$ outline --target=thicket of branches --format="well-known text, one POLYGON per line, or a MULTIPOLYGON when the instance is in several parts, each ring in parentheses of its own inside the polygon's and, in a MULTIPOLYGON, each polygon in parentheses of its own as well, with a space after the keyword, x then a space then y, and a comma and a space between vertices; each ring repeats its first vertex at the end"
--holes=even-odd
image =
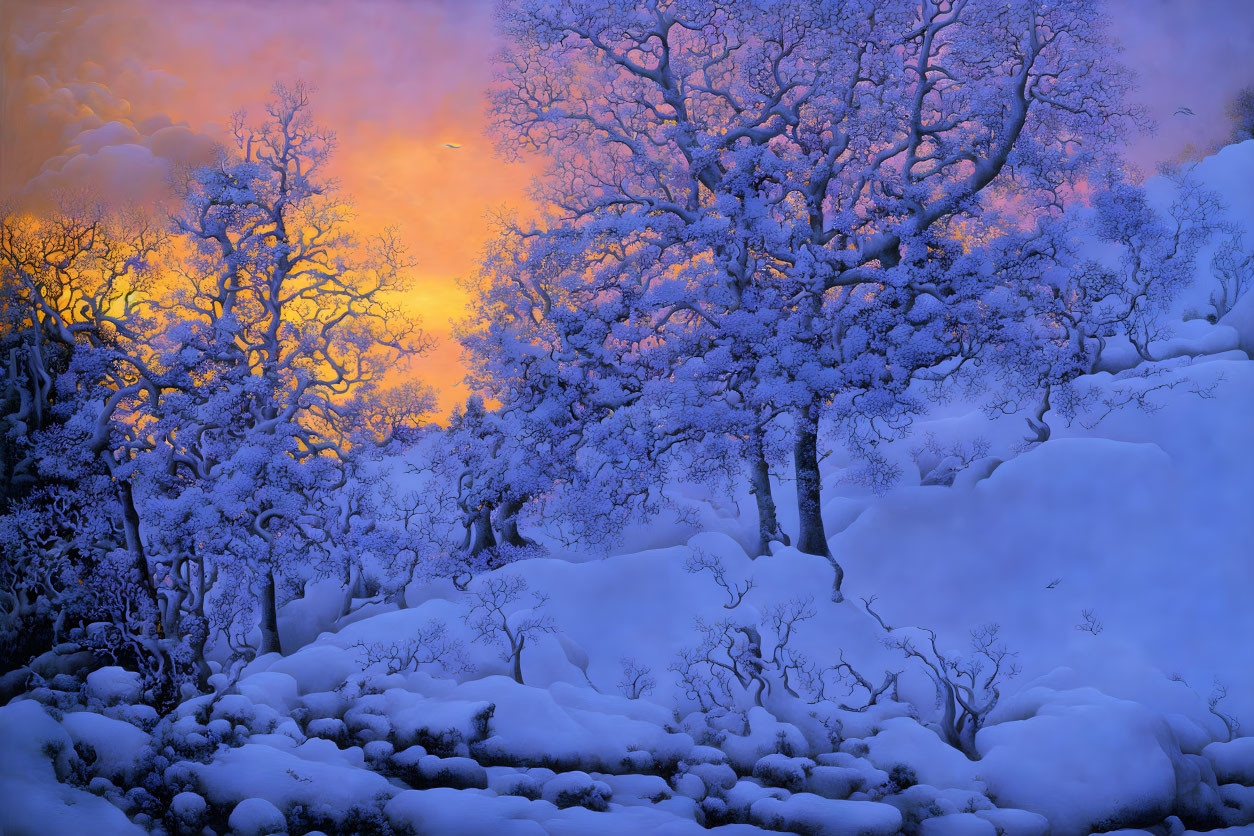
POLYGON ((355 551, 370 545, 377 513, 368 484, 370 457, 412 441, 433 400, 420 386, 385 387, 384 374, 398 360, 426 347, 416 324, 394 306, 412 263, 394 232, 363 238, 349 229, 349 206, 324 176, 335 135, 312 120, 307 87, 277 85, 260 121, 233 120, 237 148, 223 149, 216 164, 190 173, 178 185, 183 205, 165 221, 115 214, 91 203, 65 201, 56 212, 33 215, 13 208, 0 217, 0 268, 3 272, 4 431, 0 443, 1 521, 5 550, 1 650, 13 669, 39 654, 68 644, 143 672, 146 699, 163 707, 207 686, 206 643, 215 639, 238 655, 281 651, 276 614, 282 589, 318 573, 350 575, 355 551))

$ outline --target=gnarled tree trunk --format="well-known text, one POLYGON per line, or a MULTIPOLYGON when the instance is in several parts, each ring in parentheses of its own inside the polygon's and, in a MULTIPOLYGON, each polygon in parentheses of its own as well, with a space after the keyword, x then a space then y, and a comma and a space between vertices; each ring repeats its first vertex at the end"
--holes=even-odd
POLYGON ((832 555, 828 546, 821 508, 821 483, 817 452, 819 402, 816 398, 811 404, 797 413, 795 424, 794 459, 800 531, 797 546, 801 552, 823 556, 831 562, 835 573, 832 600, 836 602, 844 601, 841 589, 844 572, 832 555))
POLYGON ((465 522, 466 526, 466 536, 463 541, 462 548, 466 555, 473 557, 495 547, 497 543, 495 535, 491 522, 492 506, 486 503, 476 509, 468 512, 465 522))
POLYGON ((510 497, 503 502, 497 513, 497 527, 500 534, 500 541, 504 544, 519 547, 533 546, 535 542, 521 535, 518 529, 518 516, 526 503, 526 497, 510 497))
POLYGON ((260 621, 261 643, 258 653, 282 653, 281 644, 277 621, 276 585, 273 570, 267 567, 263 572, 260 594, 261 617, 260 621))
POLYGON ((750 442, 750 473, 751 491, 755 497, 757 507, 759 539, 755 556, 769 554, 769 546, 771 542, 781 542, 788 546, 789 538, 781 529, 778 522, 776 508, 771 490, 769 465, 765 457, 763 440, 760 433, 755 433, 750 442))

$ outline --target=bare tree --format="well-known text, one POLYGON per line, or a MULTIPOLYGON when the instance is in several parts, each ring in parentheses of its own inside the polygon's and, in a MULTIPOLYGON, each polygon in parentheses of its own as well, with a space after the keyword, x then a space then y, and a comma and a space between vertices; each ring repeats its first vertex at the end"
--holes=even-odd
POLYGON ((548 596, 534 592, 531 606, 519 605, 528 589, 527 581, 519 575, 485 577, 470 594, 469 608, 465 616, 466 623, 475 631, 475 641, 502 647, 501 658, 511 664, 513 679, 523 685, 521 661, 523 651, 529 641, 533 642, 542 635, 555 633, 557 628, 551 617, 541 612, 548 596))
POLYGON ((388 674, 421 670, 425 667, 433 667, 450 674, 468 673, 474 671, 474 666, 465 658, 463 643, 450 634, 446 624, 432 619, 424 627, 419 627, 415 636, 402 641, 388 642, 357 642, 352 646, 361 652, 364 665, 383 665, 388 674))
POLYGON ((1074 626, 1077 630, 1090 633, 1095 636, 1099 634, 1104 630, 1103 625, 1092 610, 1086 609, 1082 611, 1082 621, 1074 626))
POLYGON ((885 671, 883 681, 877 686, 863 676, 845 657, 845 652, 840 650, 838 664, 821 667, 809 662, 801 668, 800 675, 812 703, 827 701, 836 704, 842 711, 865 712, 886 695, 893 701, 898 701, 897 686, 901 671, 885 671), (860 691, 863 695, 861 705, 844 701, 860 691), (843 698, 828 691, 836 686, 844 689, 843 698))
POLYGON ((1236 716, 1220 709, 1220 705, 1228 696, 1228 687, 1216 677, 1213 686, 1213 690, 1208 696, 1207 700, 1209 712, 1220 720, 1224 725, 1227 731, 1229 741, 1239 736, 1241 729, 1241 723, 1236 716))
POLYGON ((938 722, 941 738, 972 760, 980 758, 974 744, 976 734, 1000 698, 1000 688, 1004 681, 1017 675, 1020 669, 1013 661, 1014 656, 998 638, 999 625, 990 624, 971 631, 971 654, 966 657, 951 656, 939 650, 936 632, 926 628, 913 628, 909 631, 921 633, 927 640, 920 646, 911 635, 904 634, 886 640, 886 646, 899 650, 905 655, 921 662, 936 688, 938 706, 942 712, 938 722))
POLYGON ((696 647, 683 649, 669 669, 678 674, 686 697, 696 703, 702 711, 724 714, 741 714, 752 705, 763 706, 765 699, 774 696, 800 696, 794 687, 803 676, 809 662, 791 646, 798 625, 817 616, 811 595, 769 608, 762 623, 745 623, 727 619, 711 622, 698 618, 695 626, 703 638, 696 647))
POLYGON ((716 584, 723 589, 728 598, 728 602, 723 605, 725 609, 734 609, 742 603, 745 597, 754 587, 754 582, 751 576, 742 583, 737 583, 728 581, 725 568, 721 559, 695 547, 692 553, 686 561, 685 568, 690 573, 697 574, 707 571, 712 575, 716 584))
POLYGON ((623 671, 621 680, 617 685, 629 699, 638 699, 653 692, 656 686, 656 681, 649 666, 640 664, 633 657, 624 657, 621 661, 623 671))

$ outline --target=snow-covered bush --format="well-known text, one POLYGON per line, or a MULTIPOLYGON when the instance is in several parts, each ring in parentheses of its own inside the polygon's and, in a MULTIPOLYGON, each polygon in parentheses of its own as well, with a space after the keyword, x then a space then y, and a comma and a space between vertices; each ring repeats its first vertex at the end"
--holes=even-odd
POLYGON ((595 780, 586 773, 577 771, 559 773, 544 783, 541 794, 543 799, 561 808, 577 806, 600 812, 605 811, 612 796, 612 792, 609 786, 603 782, 595 780))

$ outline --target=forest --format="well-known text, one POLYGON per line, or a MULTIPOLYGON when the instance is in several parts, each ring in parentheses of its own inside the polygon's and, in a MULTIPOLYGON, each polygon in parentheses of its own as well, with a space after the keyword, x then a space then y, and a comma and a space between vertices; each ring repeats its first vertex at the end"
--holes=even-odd
POLYGON ((455 408, 413 368, 438 347, 434 324, 411 301, 428 246, 396 225, 365 226, 333 169, 355 130, 321 121, 318 88, 293 76, 231 117, 203 159, 171 167, 161 208, 76 188, 0 208, 0 834, 754 834, 1021 836, 1254 831, 1254 685, 1251 650, 1254 514, 1254 87, 1231 100, 1220 140, 1143 171, 1126 159, 1126 146, 1155 127, 1100 3, 1073 0, 506 0, 493 13, 499 45, 484 105, 492 154, 534 168, 529 209, 491 209, 452 333, 466 378, 455 408))

